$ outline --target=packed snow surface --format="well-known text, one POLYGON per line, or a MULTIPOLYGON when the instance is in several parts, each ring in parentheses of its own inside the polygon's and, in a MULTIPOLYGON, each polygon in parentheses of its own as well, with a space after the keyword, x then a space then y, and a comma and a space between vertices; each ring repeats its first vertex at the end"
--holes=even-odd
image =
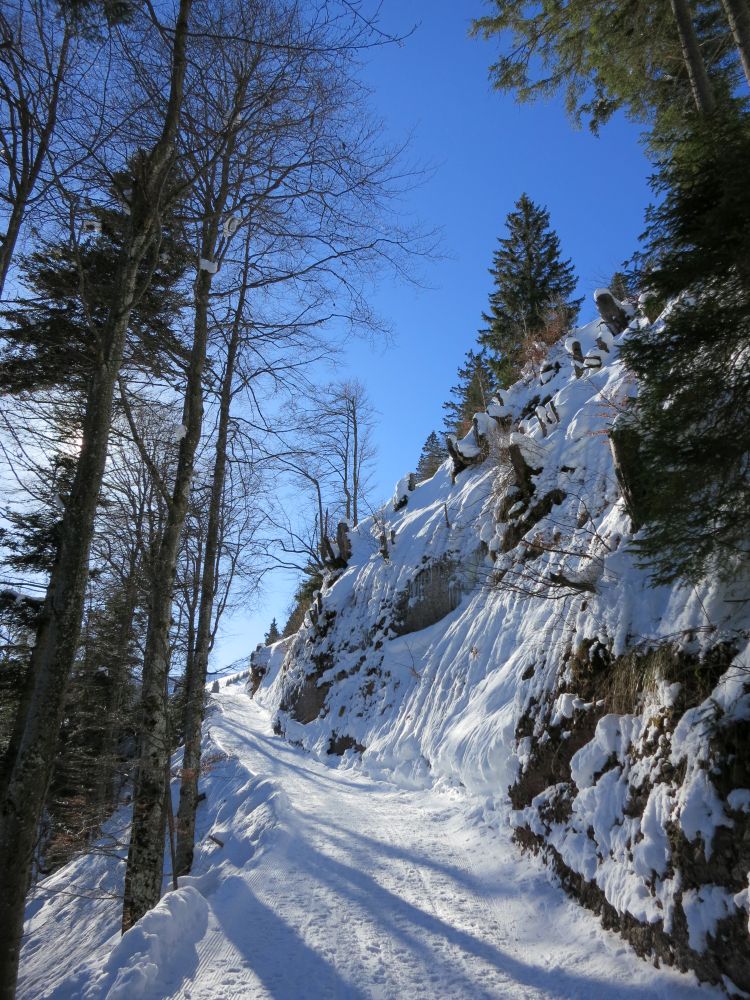
POLYGON ((682 1000, 717 997, 720 993, 670 969, 657 970, 638 959, 618 937, 601 929, 596 918, 566 898, 548 871, 516 850, 508 831, 482 799, 462 789, 431 786, 409 789, 312 756, 272 735, 269 715, 236 684, 223 686, 207 723, 204 750, 208 772, 203 782, 208 797, 200 808, 195 871, 121 939, 118 931, 122 869, 117 850, 77 860, 43 883, 30 906, 22 968, 20 1000, 246 1000, 271 997, 275 1000, 457 998, 569 998, 577 1000, 682 1000))

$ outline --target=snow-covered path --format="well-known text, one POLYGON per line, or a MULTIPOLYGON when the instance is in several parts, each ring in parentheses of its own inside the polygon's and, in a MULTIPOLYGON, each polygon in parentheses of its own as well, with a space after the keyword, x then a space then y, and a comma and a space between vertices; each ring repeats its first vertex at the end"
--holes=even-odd
MULTIPOLYGON (((51 921, 57 934, 74 913, 41 909, 31 922, 24 998, 191 1000, 323 1000, 329 998, 396 1000, 482 1000, 486 998, 562 998, 609 1000, 712 997, 720 995, 671 970, 657 970, 636 958, 617 936, 603 932, 594 918, 565 898, 546 871, 516 850, 507 835, 482 823, 475 801, 457 792, 407 790, 317 761, 271 734, 267 715, 238 687, 224 688, 209 722, 214 762, 199 831, 203 841, 191 876, 119 944, 111 932, 80 968, 70 962, 62 978, 54 957, 42 946, 51 921)), ((81 919, 67 938, 67 956, 85 929, 81 919)))
POLYGON ((261 997, 286 998, 358 998, 611 997, 671 997, 703 994, 680 976, 660 974, 634 957, 617 937, 601 932, 594 919, 563 897, 547 876, 521 859, 510 843, 467 814, 465 799, 427 791, 404 791, 319 763, 271 735, 266 716, 246 695, 229 689, 212 724, 214 742, 253 773, 266 776, 285 791, 278 824, 263 852, 244 877, 238 875, 212 899, 207 933, 197 948, 198 964, 193 980, 177 990, 175 996, 203 1000, 261 997))

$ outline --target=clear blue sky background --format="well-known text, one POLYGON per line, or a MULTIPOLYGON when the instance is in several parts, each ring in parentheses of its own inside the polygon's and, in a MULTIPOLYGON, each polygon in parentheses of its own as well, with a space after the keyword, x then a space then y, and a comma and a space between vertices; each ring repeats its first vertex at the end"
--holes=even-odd
MULTIPOLYGON (((650 194, 647 181, 651 171, 639 141, 638 128, 617 118, 598 137, 572 127, 559 100, 533 105, 516 105, 511 97, 491 90, 487 72, 498 44, 467 37, 471 18, 483 12, 481 0, 385 0, 385 27, 398 34, 418 27, 403 45, 374 50, 364 71, 375 114, 383 118, 389 136, 398 142, 411 133, 411 159, 434 168, 426 182, 409 196, 408 210, 428 228, 440 227, 444 260, 421 267, 426 289, 395 281, 380 284, 373 304, 393 329, 393 343, 385 350, 354 342, 346 349, 346 369, 337 366, 336 377, 355 376, 365 383, 379 415, 375 501, 387 499, 397 479, 414 468, 426 435, 442 426, 442 408, 467 349, 473 348, 492 284, 488 270, 506 216, 522 192, 548 208, 565 256, 572 259, 579 277, 579 294, 586 296, 580 319, 592 316, 591 295, 636 248, 650 194)), ((222 666, 250 652, 261 639, 274 615, 282 626, 295 581, 286 574, 270 581, 258 606, 226 622, 213 665, 222 666)))

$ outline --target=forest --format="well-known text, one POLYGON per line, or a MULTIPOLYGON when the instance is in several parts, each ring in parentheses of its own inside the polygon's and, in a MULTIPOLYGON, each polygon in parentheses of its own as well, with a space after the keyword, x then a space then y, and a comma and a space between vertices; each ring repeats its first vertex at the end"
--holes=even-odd
MULTIPOLYGON (((377 414, 364 373, 336 369, 342 341, 386 336, 373 291, 385 282, 412 282, 443 253, 439 233, 402 209, 424 174, 373 113, 361 66, 374 50, 408 48, 420 28, 391 31, 383 4, 361 0, 174 0, 9 0, 0 13, 0 462, 5 485, 0 525, 0 998, 16 998, 25 919, 37 888, 78 859, 101 854, 118 860, 118 933, 126 935, 190 879, 205 836, 200 818, 207 793, 206 725, 224 681, 215 656, 223 621, 262 598, 269 579, 281 570, 296 580, 285 620, 270 614, 263 644, 234 671, 277 712, 275 734, 305 747, 298 727, 332 715, 324 700, 358 670, 359 695, 338 709, 352 731, 325 730, 331 754, 367 756, 372 732, 356 729, 386 668, 367 659, 396 636, 426 632, 481 589, 486 606, 510 593, 527 609, 594 605, 611 538, 597 518, 615 496, 580 478, 578 524, 559 516, 574 485, 549 479, 555 427, 569 420, 557 395, 564 351, 571 355, 577 391, 616 357, 624 379, 597 397, 610 422, 586 432, 605 440, 629 541, 625 585, 678 595, 661 621, 669 635, 703 633, 711 642, 679 677, 687 713, 717 694, 718 664, 732 670, 745 643, 750 516, 750 8, 746 0, 511 3, 489 0, 467 25, 497 91, 524 105, 558 99, 573 127, 603 135, 616 119, 637 127, 653 173, 640 244, 594 295, 600 331, 590 345, 577 326, 588 298, 548 208, 522 189, 508 206, 488 268, 492 291, 476 308, 478 330, 449 390, 443 427, 431 431, 391 503, 374 495, 377 414), (418 528, 402 523, 443 476, 438 522, 482 539, 484 564, 470 544, 417 554, 418 528), (494 462, 489 502, 505 535, 471 521, 461 489, 494 462), (726 620, 682 628, 683 608, 701 594, 724 594, 726 620), (356 643, 333 640, 349 599, 368 608, 355 668, 347 665, 356 643), (130 819, 113 839, 105 831, 124 807, 130 819), (347 572, 370 564, 347 597, 347 572), (298 706, 308 677, 314 713, 298 706)), ((739 996, 750 987, 750 943, 733 929, 703 968, 692 931, 689 949, 652 942, 642 948, 739 996)), ((557 669, 585 675, 580 649, 610 666, 625 657, 644 698, 655 645, 613 642, 592 625, 592 634, 560 655, 557 669)), ((732 899, 747 891, 747 808, 726 812, 739 838, 728 853, 732 899)), ((599 703, 628 718, 638 713, 588 676, 568 717, 599 703)), ((744 786, 742 734, 717 752, 734 767, 730 796, 744 786)), ((404 684, 421 682, 433 660, 407 645, 404 684)), ((519 811, 538 801, 510 776, 496 791, 519 811)), ((528 702, 518 701, 514 747, 537 736, 528 702)), ((120 993, 94 990, 44 996, 178 996, 174 993, 120 993)), ((539 717, 554 744, 562 715, 539 717)), ((481 993, 445 983, 435 995, 470 996, 481 993)), ((517 842, 538 851, 539 826, 517 842)), ((711 844, 704 836, 703 864, 710 868, 711 844)), ((559 465, 571 477, 577 456, 559 465)))

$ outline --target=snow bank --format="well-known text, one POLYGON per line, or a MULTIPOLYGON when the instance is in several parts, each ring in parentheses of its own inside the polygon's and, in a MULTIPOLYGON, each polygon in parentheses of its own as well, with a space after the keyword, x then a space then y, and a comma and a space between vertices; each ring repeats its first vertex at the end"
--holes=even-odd
POLYGON ((466 439, 451 444, 454 461, 410 491, 407 477, 398 483, 394 504, 383 514, 391 548, 385 560, 369 521, 352 531, 353 555, 345 572, 323 589, 317 624, 303 628, 265 674, 256 697, 277 714, 277 729, 319 756, 350 746, 339 766, 359 766, 411 786, 427 782, 463 785, 554 850, 558 862, 593 885, 615 912, 669 935, 681 900, 693 952, 700 953, 723 917, 741 913, 737 895, 748 883, 726 885, 724 896, 696 884, 696 899, 708 899, 699 928, 679 872, 686 856, 710 861, 718 829, 730 830, 743 799, 727 800, 710 777, 712 703, 726 724, 750 716, 750 686, 739 656, 704 704, 687 704, 692 687, 654 667, 649 697, 640 679, 627 711, 607 712, 596 689, 595 671, 626 671, 629 653, 648 663, 647 652, 664 645, 688 663, 737 646, 749 624, 745 580, 720 585, 710 579, 691 589, 652 586, 631 552, 632 528, 615 472, 608 434, 615 420, 631 406, 638 389, 618 358, 619 341, 648 322, 637 317, 619 337, 597 319, 552 348, 540 374, 530 372, 479 415, 466 439), (566 765, 541 795, 523 790, 540 781, 554 755, 566 765), (507 808, 509 788, 518 808, 507 808), (673 852, 681 831, 680 860, 673 852))
POLYGON ((163 984, 165 976, 178 970, 182 976, 195 964, 195 944, 205 935, 208 919, 208 906, 202 895, 190 885, 169 893, 133 927, 125 933, 113 950, 102 973, 82 992, 82 1000, 157 1000, 164 995, 163 984))

